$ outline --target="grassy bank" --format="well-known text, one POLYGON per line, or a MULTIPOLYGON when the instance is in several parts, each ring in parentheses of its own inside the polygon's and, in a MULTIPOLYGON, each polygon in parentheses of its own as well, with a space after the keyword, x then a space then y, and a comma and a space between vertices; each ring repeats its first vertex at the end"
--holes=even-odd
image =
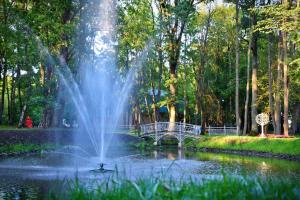
POLYGON ((219 179, 211 179, 199 181, 181 181, 169 179, 167 181, 162 179, 156 178, 141 179, 136 181, 115 179, 113 178, 108 181, 104 181, 89 189, 87 186, 81 185, 76 181, 68 186, 69 188, 64 192, 59 194, 56 192, 51 193, 50 199, 79 200, 107 199, 114 200, 114 199, 133 200, 137 199, 142 200, 151 199, 155 200, 172 199, 255 199, 300 199, 300 185, 298 181, 294 180, 280 180, 272 179, 264 180, 260 178, 240 177, 232 177, 224 175, 219 179))
POLYGON ((237 150, 250 151, 265 152, 277 154, 283 154, 295 156, 300 156, 300 138, 264 138, 245 136, 206 136, 199 139, 193 141, 186 144, 186 147, 197 148, 197 149, 204 148, 213 148, 220 149, 237 150))
POLYGON ((50 150, 54 148, 54 145, 50 144, 37 145, 35 144, 12 144, 10 145, 6 145, 0 146, 0 155, 7 154, 16 154, 20 153, 35 152, 39 152, 45 150, 50 150))

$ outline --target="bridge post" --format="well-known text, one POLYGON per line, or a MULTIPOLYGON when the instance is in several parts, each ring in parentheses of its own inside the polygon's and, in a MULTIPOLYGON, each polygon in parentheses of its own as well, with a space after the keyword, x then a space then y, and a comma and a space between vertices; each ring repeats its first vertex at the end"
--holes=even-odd
POLYGON ((183 144, 182 137, 182 124, 180 121, 179 126, 179 137, 178 148, 182 148, 182 142, 183 144))
POLYGON ((158 144, 158 136, 157 125, 157 121, 155 121, 155 140, 154 145, 157 146, 158 144))
POLYGON ((182 148, 182 144, 181 140, 178 144, 178 148, 181 149, 182 148))

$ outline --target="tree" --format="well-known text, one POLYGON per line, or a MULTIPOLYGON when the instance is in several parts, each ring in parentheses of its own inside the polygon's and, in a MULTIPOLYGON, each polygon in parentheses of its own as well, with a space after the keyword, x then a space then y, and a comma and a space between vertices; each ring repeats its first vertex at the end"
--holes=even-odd
POLYGON ((274 117, 275 119, 276 133, 281 133, 281 96, 280 92, 281 88, 282 70, 283 70, 283 102, 284 106, 283 121, 284 135, 288 136, 289 126, 288 122, 289 108, 289 73, 288 71, 289 67, 288 52, 288 48, 287 44, 289 39, 293 43, 295 42, 292 37, 288 37, 289 33, 295 37, 299 37, 299 32, 296 31, 299 30, 299 24, 298 20, 299 14, 298 10, 299 8, 296 4, 292 4, 292 3, 288 1, 284 1, 282 5, 276 5, 266 6, 258 10, 260 15, 264 18, 256 25, 256 30, 267 32, 274 31, 278 31, 279 34, 278 39, 278 60, 276 93, 275 102, 275 112, 274 117))
POLYGON ((159 8, 160 14, 161 12, 164 29, 166 32, 168 52, 169 72, 169 79, 168 81, 170 93, 170 98, 168 102, 169 116, 169 121, 172 123, 176 121, 176 88, 177 76, 176 72, 181 52, 182 40, 182 36, 188 22, 189 17, 195 9, 195 1, 193 0, 184 1, 180 0, 176 0, 172 3, 166 0, 158 0, 159 8))

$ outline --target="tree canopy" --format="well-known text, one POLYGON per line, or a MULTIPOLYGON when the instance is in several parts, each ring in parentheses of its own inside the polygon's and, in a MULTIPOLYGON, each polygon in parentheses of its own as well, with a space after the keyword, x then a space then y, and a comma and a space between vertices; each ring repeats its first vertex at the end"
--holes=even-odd
MULTIPOLYGON (((132 117, 132 123, 137 124, 158 121, 179 121, 206 126, 222 126, 227 125, 236 126, 236 118, 241 118, 241 126, 245 127, 246 133, 257 132, 257 128, 253 126, 253 113, 269 112, 272 122, 269 128, 278 134, 300 133, 300 55, 299 42, 300 16, 299 0, 271 1, 241 1, 228 2, 188 0, 120 0, 115 2, 116 8, 116 28, 118 74, 125 75, 134 64, 134 60, 142 53, 145 48, 149 48, 143 67, 134 77, 135 86, 130 98, 128 110, 132 117), (236 4, 239 11, 236 21, 236 4), (237 94, 239 106, 235 107, 237 94), (249 106, 246 97, 251 100, 249 106), (236 66, 239 70, 236 77, 236 66), (238 55, 239 63, 235 62, 238 55)), ((72 116, 72 106, 68 99, 63 99, 59 94, 62 89, 60 78, 56 73, 56 69, 68 68, 80 84, 80 63, 93 57, 96 53, 93 49, 97 32, 94 28, 97 23, 99 1, 73 0, 26 0, 2 0, 0 4, 0 92, 0 123, 5 124, 22 126, 21 114, 25 112, 33 118, 34 125, 43 127, 60 126, 61 119, 72 116)))

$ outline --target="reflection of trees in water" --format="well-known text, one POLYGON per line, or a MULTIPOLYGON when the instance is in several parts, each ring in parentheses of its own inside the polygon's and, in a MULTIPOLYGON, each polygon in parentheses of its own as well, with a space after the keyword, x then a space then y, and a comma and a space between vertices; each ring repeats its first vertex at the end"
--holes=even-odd
POLYGON ((202 161, 214 161, 218 164, 221 164, 227 171, 232 172, 245 172, 247 175, 252 173, 257 174, 264 176, 283 176, 294 177, 300 180, 300 165, 296 162, 279 159, 272 158, 252 157, 236 155, 228 154, 209 153, 199 152, 195 153, 195 152, 186 151, 186 155, 190 158, 202 161))
POLYGON ((267 164, 267 163, 263 161, 259 164, 258 165, 258 170, 259 170, 261 174, 266 175, 267 175, 269 172, 270 174, 271 168, 272 170, 271 165, 267 164))
POLYGON ((172 153, 168 153, 167 155, 167 159, 170 160, 176 160, 176 155, 175 155, 172 153))
POLYGON ((153 158, 157 159, 161 159, 176 160, 180 160, 185 159, 185 154, 183 150, 181 149, 175 149, 177 148, 169 149, 167 148, 163 150, 155 150, 151 153, 153 154, 153 158))

